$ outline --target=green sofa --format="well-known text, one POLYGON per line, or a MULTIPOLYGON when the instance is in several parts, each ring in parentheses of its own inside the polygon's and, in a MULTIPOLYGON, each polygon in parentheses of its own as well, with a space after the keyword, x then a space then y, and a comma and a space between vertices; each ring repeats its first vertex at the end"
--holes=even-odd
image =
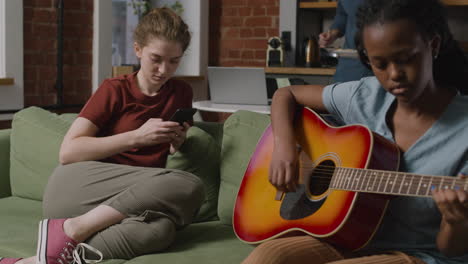
MULTIPOLYGON (((232 214, 238 187, 242 179, 247 164, 259 138, 270 121, 267 115, 244 111, 239 111, 229 117, 224 124, 203 122, 196 122, 194 127, 189 130, 187 140, 180 152, 168 158, 167 167, 177 168, 191 171, 202 179, 206 186, 206 200, 196 218, 196 222, 178 232, 175 243, 164 252, 141 256, 130 260, 112 259, 102 263, 189 263, 218 264, 239 263, 252 251, 253 247, 238 240, 232 229, 232 214)), ((35 255, 38 224, 42 217, 42 195, 49 176, 58 163, 58 152, 63 137, 72 122, 76 118, 76 114, 57 115, 37 107, 29 107, 14 115, 11 129, 0 130, 0 257, 26 257, 35 255)))

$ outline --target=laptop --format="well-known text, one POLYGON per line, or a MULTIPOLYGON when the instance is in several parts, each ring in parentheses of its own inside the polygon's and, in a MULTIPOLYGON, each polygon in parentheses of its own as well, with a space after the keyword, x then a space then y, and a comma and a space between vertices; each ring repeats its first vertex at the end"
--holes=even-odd
POLYGON ((211 102, 221 104, 236 104, 259 105, 269 105, 269 101, 267 93, 266 80, 264 68, 234 67, 214 67, 210 66, 208 69, 208 79, 211 102))

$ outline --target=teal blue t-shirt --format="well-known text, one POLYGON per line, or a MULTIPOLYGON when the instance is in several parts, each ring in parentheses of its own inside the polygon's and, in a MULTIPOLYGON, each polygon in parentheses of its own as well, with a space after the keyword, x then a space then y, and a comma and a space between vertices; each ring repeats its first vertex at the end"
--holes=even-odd
MULTIPOLYGON (((399 196, 391 200, 383 220, 376 234, 366 248, 370 250, 398 250, 420 258, 428 264, 455 264, 468 263, 468 254, 458 258, 448 258, 438 251, 436 244, 436 238, 441 220, 441 214, 432 198, 410 197, 399 196)), ((439 119, 402 155, 400 163, 400 171, 428 175, 455 176, 460 173, 468 174, 468 96, 457 95, 452 101, 439 119)), ((386 122, 386 115, 395 98, 391 93, 386 92, 375 77, 369 77, 356 81, 330 85, 325 88, 323 94, 323 100, 327 110, 346 124, 362 124, 394 142, 393 135, 386 122)))

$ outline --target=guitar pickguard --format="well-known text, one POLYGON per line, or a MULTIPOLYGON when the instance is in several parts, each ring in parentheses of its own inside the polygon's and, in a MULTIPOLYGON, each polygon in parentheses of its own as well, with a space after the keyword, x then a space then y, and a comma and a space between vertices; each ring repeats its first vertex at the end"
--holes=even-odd
POLYGON ((326 200, 326 198, 316 201, 312 201, 308 198, 304 184, 301 184, 296 187, 296 192, 289 192, 285 194, 281 204, 280 211, 280 215, 283 219, 290 220, 294 220, 304 218, 313 214, 319 209, 326 200))

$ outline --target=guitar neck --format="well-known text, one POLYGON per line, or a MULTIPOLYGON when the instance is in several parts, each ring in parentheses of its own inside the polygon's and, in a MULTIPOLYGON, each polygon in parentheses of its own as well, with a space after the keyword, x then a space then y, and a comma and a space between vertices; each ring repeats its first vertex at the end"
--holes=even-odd
POLYGON ((330 183, 330 188, 334 189, 361 192, 384 194, 410 196, 428 197, 432 195, 430 191, 434 188, 440 189, 468 190, 468 181, 454 177, 421 175, 409 173, 376 170, 353 168, 340 168, 336 167, 330 183))

